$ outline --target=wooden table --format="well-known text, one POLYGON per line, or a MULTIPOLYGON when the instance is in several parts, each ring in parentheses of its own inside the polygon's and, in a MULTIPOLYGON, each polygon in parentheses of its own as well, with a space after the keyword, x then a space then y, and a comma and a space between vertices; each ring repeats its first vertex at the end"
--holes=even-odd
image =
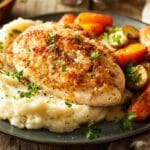
MULTIPOLYGON (((53 12, 70 11, 88 10, 91 8, 98 8, 98 4, 91 6, 91 3, 89 3, 89 0, 84 0, 83 4, 79 6, 75 7, 73 7, 65 6, 61 4, 61 0, 18 0, 12 12, 12 16, 15 17, 19 16, 24 17, 29 17, 41 14, 49 13, 53 12)), ((27 141, 21 140, 14 137, 12 137, 8 135, 0 134, 0 150, 68 150, 90 150, 90 149, 94 150, 101 149, 105 150, 108 145, 108 144, 90 145, 86 145, 80 146, 82 145, 74 146, 68 146, 50 145, 34 143, 27 141)), ((134 16, 139 19, 140 17, 140 13, 142 13, 138 11, 134 14, 132 11, 133 16, 134 16)))

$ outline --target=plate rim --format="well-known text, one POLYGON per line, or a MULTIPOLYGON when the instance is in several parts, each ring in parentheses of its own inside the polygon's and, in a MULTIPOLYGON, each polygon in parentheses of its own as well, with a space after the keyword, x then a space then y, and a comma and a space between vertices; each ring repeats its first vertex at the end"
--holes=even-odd
MULTIPOLYGON (((123 133, 120 135, 116 135, 107 139, 106 138, 102 139, 96 138, 98 139, 88 140, 88 139, 85 141, 79 141, 79 140, 74 142, 70 141, 63 140, 59 141, 58 140, 52 141, 41 141, 40 139, 36 139, 36 140, 32 138, 28 137, 23 137, 21 134, 21 136, 16 133, 15 134, 8 131, 9 132, 5 131, 1 131, 0 129, 0 133, 2 133, 19 139, 40 144, 51 144, 68 145, 77 145, 94 144, 100 144, 110 142, 112 142, 124 139, 133 137, 133 136, 141 134, 146 131, 150 129, 150 124, 147 123, 147 124, 143 126, 143 127, 136 130, 134 130, 127 132, 123 133)), ((35 131, 37 130, 41 130, 39 129, 21 129, 14 126, 12 126, 8 121, 9 126, 12 128, 14 128, 22 130, 29 130, 37 132, 35 131)), ((0 122, 6 122, 2 120, 1 120, 0 122)), ((47 132, 51 132, 49 131, 47 130, 47 132)), ((60 134, 62 133, 57 133, 60 134)), ((53 133, 52 131, 51 133, 53 133)))

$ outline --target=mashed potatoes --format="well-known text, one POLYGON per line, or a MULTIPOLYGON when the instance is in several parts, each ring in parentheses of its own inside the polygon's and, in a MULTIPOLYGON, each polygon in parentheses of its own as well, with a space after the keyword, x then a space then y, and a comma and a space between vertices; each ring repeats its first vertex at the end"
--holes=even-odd
POLYGON ((1 30, 0 31, 0 42, 4 43, 3 44, 3 50, 5 50, 13 41, 18 35, 18 34, 22 32, 29 27, 33 25, 41 23, 41 21, 36 21, 25 19, 19 18, 3 26, 1 30))
POLYGON ((42 22, 40 21, 36 21, 25 19, 19 18, 3 26, 0 30, 0 46, 1 44, 0 49, 0 67, 1 69, 4 65, 6 68, 4 53, 3 53, 11 44, 18 35, 22 32, 29 27, 33 25, 39 24, 42 22))
POLYGON ((74 129, 79 127, 79 125, 90 121, 99 121, 105 118, 106 112, 107 112, 105 108, 91 107, 84 105, 70 104, 68 105, 66 101, 61 99, 61 100, 53 97, 47 94, 46 91, 39 90, 39 92, 35 95, 30 98, 16 98, 17 92, 20 90, 25 91, 27 90, 27 86, 22 84, 15 79, 12 79, 12 78, 2 74, 0 76, 0 119, 8 119, 12 125, 22 128, 34 129, 45 128, 49 129, 50 131, 59 132, 69 132, 74 130, 74 129))

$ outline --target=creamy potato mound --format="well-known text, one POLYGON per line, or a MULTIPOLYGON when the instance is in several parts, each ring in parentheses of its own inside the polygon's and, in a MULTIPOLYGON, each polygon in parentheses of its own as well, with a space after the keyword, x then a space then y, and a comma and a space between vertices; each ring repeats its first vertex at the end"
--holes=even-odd
POLYGON ((3 66, 7 67, 5 63, 6 62, 5 60, 4 53, 7 48, 11 45, 14 40, 21 32, 25 31, 28 27, 39 24, 42 22, 40 21, 35 21, 27 19, 19 18, 15 20, 14 20, 7 24, 3 26, 0 30, 0 46, 1 44, 0 53, 0 68, 1 70, 3 66))
POLYGON ((0 42, 3 42, 3 49, 5 50, 13 41, 18 35, 18 34, 22 32, 29 27, 33 25, 39 24, 42 22, 40 21, 35 21, 27 19, 19 18, 3 26, 0 31, 0 42))
POLYGON ((59 132, 69 132, 79 127, 79 125, 90 121, 99 121, 105 118, 106 112, 107 112, 105 108, 91 107, 90 107, 86 105, 81 105, 73 104, 67 105, 65 100, 59 99, 56 98, 46 93, 46 91, 40 90, 36 95, 31 97, 32 98, 17 98, 17 91, 21 90, 22 91, 26 91, 27 89, 27 85, 22 84, 17 80, 2 74, 0 76, 0 119, 8 119, 12 125, 22 128, 34 129, 45 128, 49 129, 50 131, 59 132))

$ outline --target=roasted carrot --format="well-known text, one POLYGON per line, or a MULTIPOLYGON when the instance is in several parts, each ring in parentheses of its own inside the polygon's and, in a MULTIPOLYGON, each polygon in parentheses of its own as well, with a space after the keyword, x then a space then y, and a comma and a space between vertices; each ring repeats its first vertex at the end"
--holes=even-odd
POLYGON ((136 43, 135 44, 131 44, 128 46, 119 50, 114 53, 114 57, 115 57, 118 63, 119 64, 121 64, 119 65, 123 67, 125 66, 130 62, 134 63, 135 64, 136 64, 142 61, 147 53, 147 50, 142 44, 136 43))
POLYGON ((95 35, 97 36, 101 34, 102 32, 103 34, 104 29, 102 25, 97 23, 94 24, 90 23, 92 24, 88 23, 90 24, 80 24, 81 27, 86 30, 90 31, 95 35))
POLYGON ((136 116, 137 116, 135 120, 140 121, 142 121, 150 117, 150 82, 149 84, 142 94, 134 100, 130 107, 129 106, 129 110, 128 111, 136 114, 136 116))
POLYGON ((149 107, 148 108, 144 101, 139 99, 140 100, 138 100, 131 104, 131 105, 128 112, 131 113, 131 112, 135 114, 136 114, 136 116, 135 120, 138 121, 143 121, 148 118, 150 114, 149 107))
POLYGON ((113 22, 113 20, 111 16, 107 15, 100 14, 96 13, 87 12, 83 12, 79 14, 75 20, 75 23, 80 25, 81 24, 90 24, 88 23, 96 24, 98 23, 103 25, 104 26, 112 26, 113 22))
POLYGON ((144 99, 145 103, 149 108, 150 111, 150 85, 149 85, 146 90, 144 94, 144 99))
POLYGON ((73 14, 66 14, 63 16, 62 17, 59 21, 60 22, 66 24, 74 23, 75 17, 73 14))

